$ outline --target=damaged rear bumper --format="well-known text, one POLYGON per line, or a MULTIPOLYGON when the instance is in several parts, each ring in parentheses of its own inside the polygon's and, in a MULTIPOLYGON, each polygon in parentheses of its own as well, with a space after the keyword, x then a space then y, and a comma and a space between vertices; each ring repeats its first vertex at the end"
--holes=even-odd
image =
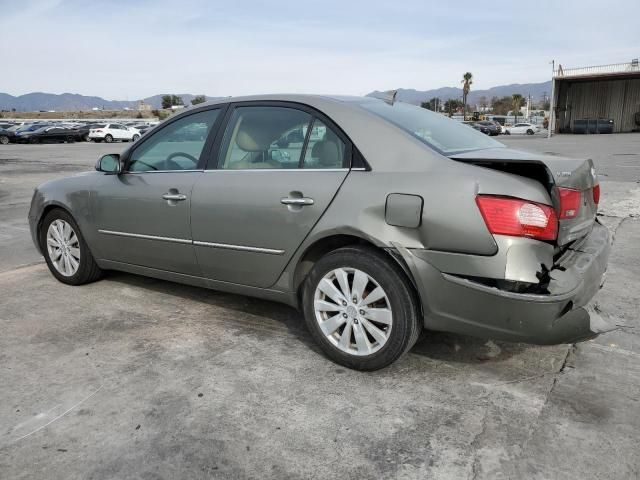
POLYGON ((613 328, 596 312, 586 305, 603 284, 611 245, 610 235, 606 227, 596 222, 591 233, 577 245, 567 250, 556 262, 550 272, 550 281, 545 294, 517 293, 479 283, 462 276, 444 273, 428 261, 422 250, 411 250, 395 245, 410 270, 421 297, 426 328, 501 340, 539 344, 569 343, 590 338, 613 328))

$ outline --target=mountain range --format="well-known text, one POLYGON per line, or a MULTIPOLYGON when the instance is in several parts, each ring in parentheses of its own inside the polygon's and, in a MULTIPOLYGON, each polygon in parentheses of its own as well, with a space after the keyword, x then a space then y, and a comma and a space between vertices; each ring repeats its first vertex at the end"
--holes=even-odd
MULTIPOLYGON (((18 111, 37 111, 42 110, 69 111, 90 110, 93 108, 99 108, 107 110, 121 110, 125 108, 135 109, 137 105, 138 101, 107 100, 97 96, 88 96, 70 93, 56 94, 38 92, 34 92, 18 96, 14 96, 4 93, 0 93, 0 110, 11 110, 15 108, 18 111)), ((161 108, 162 98, 163 94, 160 94, 142 99, 146 104, 150 104, 153 109, 161 108)), ((186 105, 190 105, 191 100, 197 95, 189 94, 178 94, 186 105)), ((211 97, 207 96, 207 99, 213 99, 218 97, 211 97)))
MULTIPOLYGON (((550 96, 551 92, 551 81, 546 82, 522 84, 513 84, 498 86, 483 90, 474 90, 473 85, 466 102, 471 105, 478 103, 481 97, 485 97, 488 102, 493 97, 503 97, 518 93, 526 98, 529 94, 533 100, 538 101, 545 95, 550 96)), ((438 98, 443 101, 450 99, 461 99, 462 95, 462 89, 455 87, 445 87, 436 89, 422 91, 413 89, 398 89, 396 100, 417 105, 432 98, 438 98)), ((377 90, 366 95, 375 97, 384 93, 377 90)))
MULTIPOLYGON (((66 111, 91 110, 93 108, 99 108, 107 110, 120 110, 126 108, 135 109, 138 101, 109 100, 96 96, 88 96, 70 93, 56 94, 37 92, 17 96, 13 96, 6 93, 0 93, 0 110, 33 111, 45 110, 66 111)), ((483 90, 471 90, 468 100, 469 104, 476 104, 483 95, 489 101, 493 96, 501 97, 518 93, 526 97, 530 94, 534 100, 539 100, 544 94, 551 95, 551 81, 538 83, 502 85, 483 90)), ((444 87, 440 88, 422 91, 413 89, 398 89, 397 100, 418 105, 422 102, 436 97, 444 101, 448 99, 457 99, 462 97, 462 89, 455 87, 444 87)), ((141 99, 153 108, 161 108, 162 97, 164 93, 141 99)), ((185 104, 189 105, 195 94, 179 94, 185 104)), ((368 96, 377 96, 383 92, 375 91, 368 94, 368 96)), ((221 98, 207 96, 207 99, 221 98)))

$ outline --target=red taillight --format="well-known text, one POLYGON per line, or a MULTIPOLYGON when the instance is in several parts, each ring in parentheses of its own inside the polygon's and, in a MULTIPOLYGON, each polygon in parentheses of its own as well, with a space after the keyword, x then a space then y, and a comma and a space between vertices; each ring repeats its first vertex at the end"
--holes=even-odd
POLYGON ((599 204, 600 196, 600 185, 598 184, 593 187, 593 199, 595 204, 597 205, 599 204))
POLYGON ((560 199, 560 211, 559 218, 564 219, 575 218, 578 214, 581 201, 581 191, 568 188, 558 187, 558 191, 560 199))
POLYGON ((483 195, 476 196, 476 201, 485 222, 490 232, 494 234, 534 238, 540 240, 556 240, 558 231, 558 224, 555 210, 550 206, 515 198, 483 195))

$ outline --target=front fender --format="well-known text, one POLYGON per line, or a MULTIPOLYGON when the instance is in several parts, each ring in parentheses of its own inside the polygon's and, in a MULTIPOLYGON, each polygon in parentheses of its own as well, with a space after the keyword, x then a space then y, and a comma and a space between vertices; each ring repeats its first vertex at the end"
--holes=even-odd
POLYGON ((85 239, 91 247, 94 243, 95 231, 91 220, 90 195, 92 184, 92 177, 98 172, 88 172, 83 174, 50 181, 40 185, 35 190, 32 199, 28 217, 32 239, 38 251, 42 253, 39 238, 39 230, 43 219, 47 212, 54 208, 61 208, 68 212, 74 219, 78 225, 85 239))

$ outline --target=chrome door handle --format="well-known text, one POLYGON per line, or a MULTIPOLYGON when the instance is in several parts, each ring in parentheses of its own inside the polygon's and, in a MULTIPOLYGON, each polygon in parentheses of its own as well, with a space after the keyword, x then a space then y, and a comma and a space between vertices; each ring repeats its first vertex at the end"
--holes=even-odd
POLYGON ((162 195, 163 200, 182 201, 187 199, 187 196, 183 194, 178 194, 166 193, 162 195))
POLYGON ((287 205, 300 205, 298 206, 313 205, 315 201, 311 198, 305 197, 300 198, 296 198, 286 197, 288 198, 283 198, 281 199, 281 203, 287 205))

